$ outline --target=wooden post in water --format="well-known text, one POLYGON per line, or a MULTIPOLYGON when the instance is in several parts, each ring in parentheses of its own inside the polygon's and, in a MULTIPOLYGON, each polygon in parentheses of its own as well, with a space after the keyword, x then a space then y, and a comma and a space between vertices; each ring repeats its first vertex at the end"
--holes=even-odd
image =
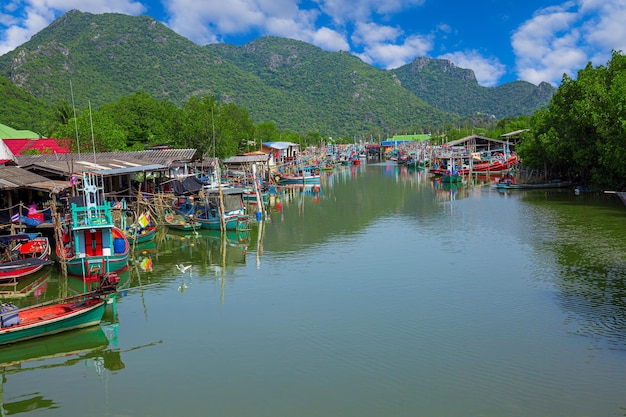
POLYGON ((225 213, 221 183, 221 173, 219 169, 219 162, 216 166, 218 182, 219 204, 219 209, 218 214, 220 218, 220 229, 223 235, 226 230, 225 217, 225 213))
POLYGON ((60 252, 59 261, 61 265, 61 269, 64 276, 67 276, 67 267, 65 258, 64 254, 65 248, 63 243, 62 232, 62 225, 60 220, 60 216, 57 210, 57 203, 56 194, 53 193, 52 196, 51 213, 54 223, 55 247, 60 248, 60 252))

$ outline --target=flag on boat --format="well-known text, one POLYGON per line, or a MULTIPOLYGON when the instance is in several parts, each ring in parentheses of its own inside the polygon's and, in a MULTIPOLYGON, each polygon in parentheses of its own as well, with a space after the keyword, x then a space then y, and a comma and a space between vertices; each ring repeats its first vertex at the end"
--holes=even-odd
POLYGON ((11 221, 14 222, 18 222, 20 220, 20 216, 19 212, 11 216, 11 221))
POLYGON ((144 213, 139 217, 138 221, 137 221, 140 226, 144 228, 148 226, 150 223, 150 217, 149 213, 144 213))

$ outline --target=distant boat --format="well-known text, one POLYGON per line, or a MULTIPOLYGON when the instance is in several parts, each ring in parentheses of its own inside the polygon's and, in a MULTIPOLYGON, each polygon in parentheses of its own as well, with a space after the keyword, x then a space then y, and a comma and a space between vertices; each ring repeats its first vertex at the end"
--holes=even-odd
POLYGON ((47 302, 27 307, 19 308, 11 304, 2 304, 0 315, 0 345, 18 342, 80 328, 96 325, 101 322, 107 302, 105 297, 115 291, 120 278, 115 274, 102 274, 99 289, 88 293, 47 302))
POLYGON ((48 238, 35 234, 29 234, 23 233, 14 235, 0 236, 0 283, 7 283, 16 282, 21 278, 31 275, 37 272, 47 265, 52 264, 50 257, 51 250, 48 238))
POLYGON ((513 190, 524 189, 541 189, 558 188, 562 188, 572 186, 572 182, 566 181, 556 180, 540 183, 509 183, 505 182, 493 184, 498 190, 505 190, 509 189, 513 190))

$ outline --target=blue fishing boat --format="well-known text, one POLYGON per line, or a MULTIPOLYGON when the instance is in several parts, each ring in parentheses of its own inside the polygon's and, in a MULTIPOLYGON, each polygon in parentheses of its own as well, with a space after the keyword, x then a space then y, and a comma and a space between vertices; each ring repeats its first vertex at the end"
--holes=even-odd
POLYGON ((276 179, 278 184, 282 185, 287 184, 320 184, 321 172, 320 168, 317 166, 306 166, 298 169, 295 174, 291 175, 283 174, 278 174, 276 179))
POLYGON ((238 230, 247 229, 249 224, 249 216, 246 211, 246 207, 244 199, 244 190, 236 188, 227 188, 222 190, 207 190, 204 198, 196 198, 194 206, 194 220, 201 225, 202 228, 213 230, 230 230, 238 230), (221 212, 223 205, 223 215, 221 212))

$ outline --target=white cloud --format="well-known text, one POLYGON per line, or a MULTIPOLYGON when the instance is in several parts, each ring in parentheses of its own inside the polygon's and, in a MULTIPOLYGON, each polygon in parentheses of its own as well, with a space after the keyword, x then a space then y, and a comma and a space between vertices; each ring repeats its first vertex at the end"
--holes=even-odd
POLYGON ((417 56, 425 55, 433 48, 432 38, 428 36, 416 35, 408 36, 403 39, 404 33, 400 28, 370 22, 368 23, 357 23, 351 38, 354 45, 361 46, 363 51, 357 54, 363 61, 376 66, 381 66, 387 69, 397 68, 411 61, 417 56))
POLYGON ((424 5, 425 0, 327 0, 317 0, 319 6, 323 13, 331 17, 335 23, 342 25, 346 22, 363 22, 370 21, 372 16, 375 15, 385 18, 397 13, 404 12, 412 7, 424 5))
POLYGON ((479 84, 483 86, 490 87, 497 85, 499 80, 506 73, 506 67, 496 58, 487 58, 483 56, 475 50, 468 51, 449 53, 440 56, 437 58, 451 60, 457 67, 474 70, 473 71, 479 84))
POLYGON ((199 44, 221 42, 227 35, 246 35, 257 32, 261 35, 270 35, 300 40, 316 45, 327 50, 349 50, 350 48, 344 34, 337 30, 327 27, 316 27, 316 21, 320 14, 318 9, 305 10, 298 8, 298 0, 230 0, 222 2, 199 2, 195 0, 170 0, 165 6, 171 18, 167 23, 173 30, 199 44))
POLYGON ((626 3, 622 0, 581 0, 577 2, 569 2, 537 11, 534 16, 517 29, 512 37, 512 44, 516 58, 516 70, 520 78, 536 84, 542 81, 547 81, 557 85, 561 81, 563 74, 574 77, 590 60, 594 65, 604 65, 610 58, 610 49, 626 51, 626 28, 623 23, 626 19, 626 3))
POLYGON ((127 0, 92 0, 88 1, 80 0, 30 0, 25 2, 24 6, 15 2, 4 6, 4 10, 12 14, 0 14, 0 27, 2 31, 0 38, 0 55, 7 53, 29 40, 32 36, 46 27, 56 18, 68 10, 77 9, 86 12, 96 13, 115 12, 134 15, 142 14, 147 9, 141 3, 127 0), (16 15, 12 13, 19 11, 20 7, 24 10, 16 15))
POLYGON ((199 44, 203 44, 219 42, 222 36, 246 33, 255 27, 261 27, 267 17, 254 0, 237 0, 202 2, 194 0, 170 0, 163 4, 170 18, 167 23, 171 29, 199 44))

